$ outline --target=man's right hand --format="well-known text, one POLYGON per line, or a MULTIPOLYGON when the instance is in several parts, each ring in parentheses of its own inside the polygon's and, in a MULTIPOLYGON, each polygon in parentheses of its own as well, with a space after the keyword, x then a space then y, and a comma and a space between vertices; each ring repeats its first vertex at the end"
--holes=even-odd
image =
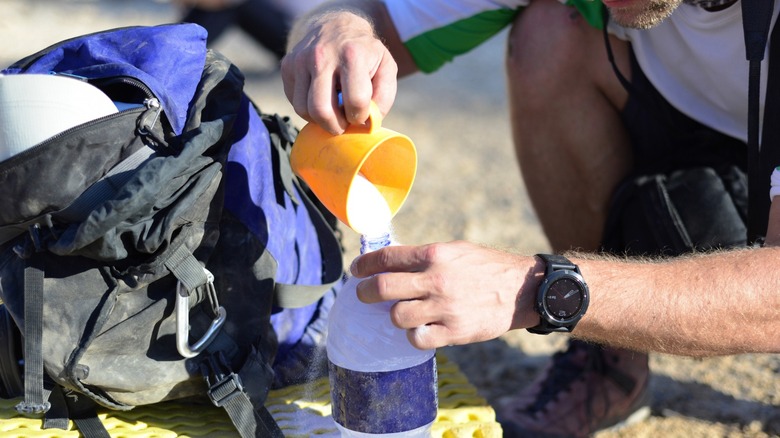
POLYGON ((384 117, 389 111, 396 96, 398 68, 388 49, 376 35, 371 21, 363 16, 359 10, 339 4, 339 8, 327 7, 317 10, 298 21, 290 34, 290 50, 282 61, 281 69, 285 92, 296 113, 306 120, 316 123, 333 134, 341 134, 349 124, 364 124, 369 116, 370 101, 374 99, 384 117), (342 93, 343 107, 339 107, 338 92, 342 93))

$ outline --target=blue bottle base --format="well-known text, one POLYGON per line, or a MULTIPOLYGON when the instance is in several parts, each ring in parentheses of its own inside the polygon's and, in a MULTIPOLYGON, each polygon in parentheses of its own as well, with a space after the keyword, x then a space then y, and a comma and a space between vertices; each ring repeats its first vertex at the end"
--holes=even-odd
POLYGON ((434 356, 422 363, 406 369, 384 372, 357 372, 329 363, 332 409, 333 417, 337 424, 348 430, 370 434, 390 434, 410 431, 428 426, 435 420, 438 408, 436 364, 434 356))

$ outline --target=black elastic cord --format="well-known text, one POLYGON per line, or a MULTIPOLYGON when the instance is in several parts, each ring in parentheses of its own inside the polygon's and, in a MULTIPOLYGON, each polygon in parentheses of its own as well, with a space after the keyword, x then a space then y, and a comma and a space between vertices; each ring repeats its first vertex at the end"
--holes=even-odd
POLYGON ((603 26, 602 30, 608 59, 619 81, 629 94, 637 95, 634 91, 633 87, 629 80, 625 77, 619 69, 615 61, 614 56, 609 38, 608 28, 609 18, 610 18, 609 11, 606 7, 602 6, 602 10, 603 26))

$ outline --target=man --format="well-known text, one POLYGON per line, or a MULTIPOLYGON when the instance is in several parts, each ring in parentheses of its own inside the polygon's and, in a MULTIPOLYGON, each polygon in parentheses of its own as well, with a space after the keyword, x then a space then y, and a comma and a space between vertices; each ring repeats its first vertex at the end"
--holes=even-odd
POLYGON ((463 242, 393 247, 359 257, 351 271, 366 279, 357 289, 363 301, 400 300, 390 313, 395 325, 409 330, 409 337, 420 349, 490 340, 510 330, 529 328, 538 334, 560 329, 610 348, 573 341, 567 351, 556 355, 546 373, 498 410, 507 436, 583 436, 627 418, 643 405, 649 371, 645 352, 654 351, 693 356, 780 351, 779 275, 773 267, 780 259, 780 201, 772 205, 765 247, 745 247, 744 182, 748 76, 739 4, 730 0, 681 4, 679 0, 603 0, 611 15, 608 38, 597 28, 601 18, 599 2, 577 2, 573 8, 554 0, 450 0, 339 1, 322 7, 296 23, 282 67, 286 93, 298 114, 338 135, 348 123, 364 123, 370 99, 387 113, 396 93, 396 76, 431 70, 510 25, 507 71, 511 121, 518 159, 532 201, 555 254, 578 248, 566 258, 518 256, 463 242), (676 256, 699 249, 701 253, 671 258, 619 258, 592 254, 598 250, 621 254, 676 256), (556 291, 543 280, 556 278, 556 271, 566 271, 565 289, 556 291), (641 204, 655 193, 668 194, 653 204, 641 204), (591 294, 588 308, 582 277, 591 294), (543 303, 537 303, 540 286, 545 293, 543 303), (343 107, 338 106, 337 91, 343 94, 343 107), (565 318, 550 317, 551 307, 565 318))

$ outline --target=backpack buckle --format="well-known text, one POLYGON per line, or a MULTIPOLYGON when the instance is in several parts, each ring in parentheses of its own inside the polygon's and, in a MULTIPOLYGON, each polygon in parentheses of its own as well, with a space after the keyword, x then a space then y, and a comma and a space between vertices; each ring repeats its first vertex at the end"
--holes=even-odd
POLYGON ((201 364, 201 372, 209 389, 207 393, 209 398, 215 406, 222 407, 229 402, 244 392, 244 389, 239 374, 232 372, 222 352, 219 352, 214 355, 209 355, 207 360, 201 364))

